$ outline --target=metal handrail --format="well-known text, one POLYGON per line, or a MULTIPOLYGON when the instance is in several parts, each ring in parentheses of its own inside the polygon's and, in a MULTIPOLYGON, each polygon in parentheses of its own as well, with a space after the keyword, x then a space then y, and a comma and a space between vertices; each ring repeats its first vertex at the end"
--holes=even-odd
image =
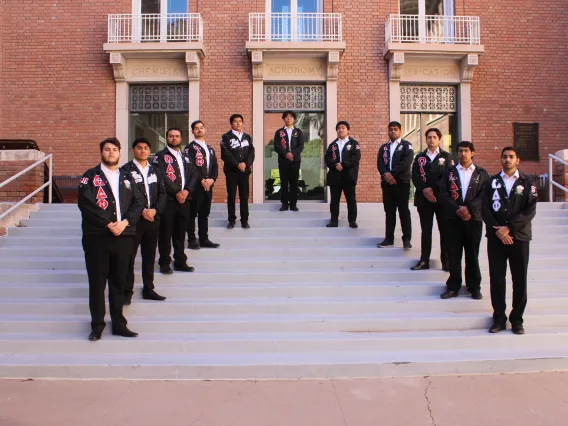
POLYGON ((51 204, 52 202, 52 192, 53 170, 53 154, 50 154, 24 169, 13 176, 0 183, 0 188, 1 188, 8 184, 39 165, 44 163, 49 159, 49 177, 47 182, 46 182, 37 189, 27 196, 15 204, 6 211, 0 215, 0 220, 5 217, 39 192, 48 187, 48 203, 51 204))
POLYGON ((557 187, 566 193, 568 189, 553 180, 553 160, 557 161, 564 165, 564 166, 568 166, 568 162, 567 162, 560 158, 552 154, 548 154, 549 162, 549 201, 552 202, 553 200, 553 186, 557 187))

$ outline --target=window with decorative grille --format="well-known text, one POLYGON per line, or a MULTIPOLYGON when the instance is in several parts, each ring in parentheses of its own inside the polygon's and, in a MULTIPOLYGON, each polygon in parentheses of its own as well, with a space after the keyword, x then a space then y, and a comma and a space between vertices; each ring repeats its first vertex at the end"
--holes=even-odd
POLYGON ((188 95, 188 88, 187 84, 154 84, 152 85, 132 85, 130 88, 130 112, 184 112, 188 111, 188 106, 189 102, 188 95))
POLYGON ((325 111, 325 91, 323 85, 264 85, 265 111, 282 111, 286 110, 303 111, 325 111))
POLYGON ((401 112, 446 112, 448 113, 457 111, 456 100, 456 88, 452 86, 423 86, 401 85, 400 89, 401 93, 401 112))

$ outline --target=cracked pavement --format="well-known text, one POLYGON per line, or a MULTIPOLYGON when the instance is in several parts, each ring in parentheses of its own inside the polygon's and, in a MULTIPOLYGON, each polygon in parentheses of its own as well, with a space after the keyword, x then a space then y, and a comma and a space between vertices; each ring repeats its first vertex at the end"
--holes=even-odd
POLYGON ((396 426, 497 426, 505 423, 520 426, 560 426, 568 416, 568 372, 529 374, 419 377, 384 379, 250 381, 136 381, 102 380, 69 381, 57 380, 0 380, 0 426, 68 426, 155 425, 182 426, 396 426))

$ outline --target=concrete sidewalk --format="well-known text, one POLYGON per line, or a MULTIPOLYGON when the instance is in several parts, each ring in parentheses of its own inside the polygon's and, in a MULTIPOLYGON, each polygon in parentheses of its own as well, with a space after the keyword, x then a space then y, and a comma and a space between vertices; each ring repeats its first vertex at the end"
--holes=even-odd
POLYGON ((541 425, 560 426, 568 424, 568 373, 540 373, 532 374, 382 379, 279 381, 65 381, 0 380, 0 426, 74 426, 93 425, 142 426, 146 425, 189 426, 403 426, 490 426, 494 425, 537 426, 541 425))

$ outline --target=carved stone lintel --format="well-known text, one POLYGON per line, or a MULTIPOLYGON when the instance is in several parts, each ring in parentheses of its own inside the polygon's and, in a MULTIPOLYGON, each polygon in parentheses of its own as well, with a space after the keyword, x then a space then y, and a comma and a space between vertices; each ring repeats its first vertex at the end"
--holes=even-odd
POLYGON ((252 66, 252 72, 253 80, 263 80, 263 74, 264 68, 262 63, 258 64, 259 63, 253 63, 252 66))
POLYGON ((126 75, 125 71, 126 67, 126 60, 121 53, 111 53, 110 58, 110 64, 112 65, 113 69, 114 78, 116 82, 122 82, 126 81, 126 75))
POLYGON ((475 68, 479 65, 479 59, 477 54, 469 54, 463 58, 461 62, 461 82, 470 82, 473 80, 474 72, 475 68))
POLYGON ((200 80, 200 59, 196 52, 186 52, 185 61, 187 66, 188 76, 188 80, 200 80))
POLYGON ((389 75, 391 81, 400 81, 402 74, 402 68, 405 62, 405 58, 404 53, 400 52, 396 52, 392 56, 389 61, 389 75))

